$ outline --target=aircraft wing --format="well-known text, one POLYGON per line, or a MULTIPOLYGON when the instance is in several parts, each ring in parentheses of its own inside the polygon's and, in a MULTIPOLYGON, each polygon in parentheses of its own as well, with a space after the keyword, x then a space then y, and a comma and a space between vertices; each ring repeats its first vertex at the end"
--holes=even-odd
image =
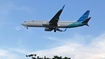
POLYGON ((50 21, 49 20, 50 26, 55 27, 56 27, 59 20, 59 16, 60 16, 65 6, 65 5, 61 8, 63 9, 60 9, 50 21))

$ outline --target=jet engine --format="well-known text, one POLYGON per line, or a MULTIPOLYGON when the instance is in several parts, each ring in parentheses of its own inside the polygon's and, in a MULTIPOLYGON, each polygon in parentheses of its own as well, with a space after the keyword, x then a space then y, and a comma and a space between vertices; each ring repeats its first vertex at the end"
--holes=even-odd
POLYGON ((52 31, 54 29, 46 28, 45 27, 45 31, 52 31))

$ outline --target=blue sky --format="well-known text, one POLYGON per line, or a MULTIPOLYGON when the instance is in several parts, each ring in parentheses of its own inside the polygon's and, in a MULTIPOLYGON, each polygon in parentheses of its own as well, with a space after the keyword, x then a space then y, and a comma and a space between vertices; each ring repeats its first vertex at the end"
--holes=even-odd
POLYGON ((71 57, 73 59, 105 59, 105 26, 104 28, 105 22, 105 6, 104 8, 105 1, 103 0, 63 0, 43 0, 45 1, 39 0, 1 0, 0 3, 0 34, 1 32, 0 39, 0 58, 3 59, 29 59, 25 57, 26 54, 35 53, 40 56, 48 56, 50 57, 54 55, 71 57), (58 32, 54 33, 53 31, 51 32, 46 32, 45 33, 44 28, 29 28, 28 30, 20 24, 26 20, 50 20, 60 8, 62 8, 63 5, 65 5, 65 7, 61 15, 60 20, 61 21, 73 21, 78 19, 86 10, 90 10, 90 15, 92 18, 89 22, 90 27, 85 26, 77 28, 73 28, 69 29, 68 28, 66 32, 58 32))

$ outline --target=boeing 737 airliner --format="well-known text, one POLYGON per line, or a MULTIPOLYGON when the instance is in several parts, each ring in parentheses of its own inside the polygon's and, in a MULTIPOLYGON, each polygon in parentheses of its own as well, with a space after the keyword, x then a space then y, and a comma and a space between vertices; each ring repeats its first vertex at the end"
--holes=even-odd
POLYGON ((25 21, 21 24, 24 26, 28 29, 28 27, 45 27, 45 31, 50 31, 54 30, 54 32, 58 31, 62 32, 66 31, 67 28, 71 28, 78 27, 86 25, 89 26, 88 23, 88 22, 91 18, 92 17, 88 17, 90 12, 90 10, 87 10, 77 21, 73 22, 68 22, 70 21, 67 22, 59 21, 59 18, 65 6, 65 4, 55 15, 50 21, 45 21, 33 20, 29 21, 25 21), (65 30, 61 30, 58 28, 65 28, 65 30))

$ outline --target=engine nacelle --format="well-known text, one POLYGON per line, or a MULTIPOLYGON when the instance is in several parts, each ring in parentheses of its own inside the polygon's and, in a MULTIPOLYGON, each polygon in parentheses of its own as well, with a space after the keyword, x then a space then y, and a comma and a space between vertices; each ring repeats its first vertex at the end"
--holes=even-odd
POLYGON ((45 31, 52 31, 54 29, 46 28, 45 27, 45 31))

